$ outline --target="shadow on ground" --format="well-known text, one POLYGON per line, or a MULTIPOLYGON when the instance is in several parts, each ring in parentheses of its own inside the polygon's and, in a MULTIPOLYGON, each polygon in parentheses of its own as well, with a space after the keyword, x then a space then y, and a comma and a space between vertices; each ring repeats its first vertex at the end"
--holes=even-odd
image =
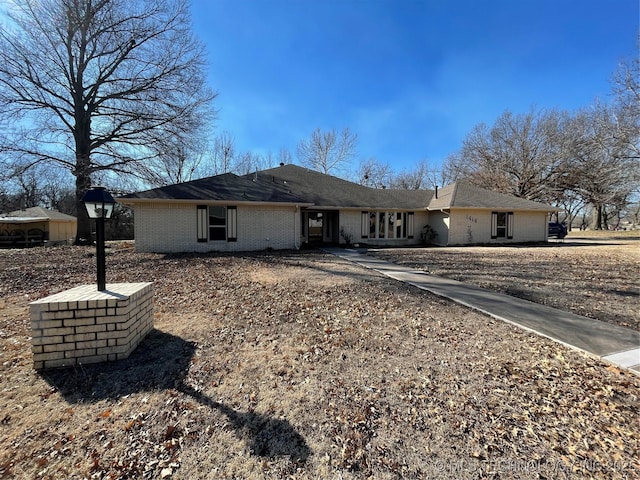
POLYGON ((87 403, 103 400, 116 400, 127 395, 148 391, 175 389, 191 397, 196 401, 227 416, 239 436, 245 440, 252 455, 271 458, 287 456, 293 461, 304 463, 312 452, 303 438, 288 421, 252 412, 239 412, 221 403, 215 401, 190 387, 185 381, 191 361, 196 349, 195 344, 173 335, 153 329, 128 359, 114 362, 64 369, 40 371, 42 378, 61 393, 68 403, 87 403))

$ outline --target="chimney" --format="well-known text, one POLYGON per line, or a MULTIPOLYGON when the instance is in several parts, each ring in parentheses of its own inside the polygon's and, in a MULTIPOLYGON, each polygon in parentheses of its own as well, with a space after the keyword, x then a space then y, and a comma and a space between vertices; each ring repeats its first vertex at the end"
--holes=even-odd
POLYGON ((438 199, 438 187, 439 186, 435 185, 435 199, 438 199))

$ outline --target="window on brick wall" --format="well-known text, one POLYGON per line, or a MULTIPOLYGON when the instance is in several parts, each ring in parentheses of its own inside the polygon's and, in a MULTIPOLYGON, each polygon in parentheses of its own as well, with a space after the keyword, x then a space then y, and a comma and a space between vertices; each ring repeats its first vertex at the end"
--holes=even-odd
POLYGON ((396 212, 374 211, 372 212, 362 212, 361 216, 362 226, 362 238, 377 239, 398 239, 413 238, 413 228, 414 212, 396 212))
POLYGON ((491 223, 491 239, 503 238, 512 239, 513 237, 513 212, 492 212, 491 223))
POLYGON ((197 238, 198 242, 216 241, 228 241, 232 242, 237 240, 237 207, 233 206, 225 206, 197 205, 197 238))
POLYGON ((226 241, 226 207, 220 206, 209 206, 209 211, 208 215, 209 223, 209 241, 226 241))

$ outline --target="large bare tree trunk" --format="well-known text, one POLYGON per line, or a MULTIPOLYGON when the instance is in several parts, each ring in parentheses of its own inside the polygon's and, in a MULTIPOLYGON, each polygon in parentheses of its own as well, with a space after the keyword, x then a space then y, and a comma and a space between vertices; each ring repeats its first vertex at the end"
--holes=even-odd
POLYGON ((91 151, 90 147, 91 143, 91 114, 90 110, 86 111, 82 91, 82 73, 79 73, 74 86, 74 92, 73 97, 75 105, 74 113, 75 121, 74 135, 76 156, 75 168, 73 173, 76 178, 76 189, 77 231, 75 244, 81 244, 92 243, 92 238, 90 224, 90 220, 86 212, 82 199, 87 190, 91 187, 91 151))
POLYGON ((91 186, 91 177, 86 173, 76 173, 76 192, 75 196, 76 200, 77 220, 77 225, 78 227, 75 242, 77 244, 87 244, 92 242, 92 236, 89 217, 82 201, 84 194, 91 186))
POLYGON ((596 205, 598 206, 594 206, 593 213, 594 217, 593 222, 593 229, 596 230, 603 230, 603 209, 602 205, 596 205))

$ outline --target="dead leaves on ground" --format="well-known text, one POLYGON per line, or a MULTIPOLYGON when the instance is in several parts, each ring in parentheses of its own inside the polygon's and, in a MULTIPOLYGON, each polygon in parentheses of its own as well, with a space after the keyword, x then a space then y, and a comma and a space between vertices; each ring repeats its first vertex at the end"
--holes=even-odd
POLYGON ((638 306, 640 294, 636 273, 640 270, 639 241, 631 236, 629 240, 589 245, 554 244, 534 246, 480 246, 441 248, 385 249, 373 251, 373 255, 437 275, 465 282, 610 323, 634 329, 640 331, 640 313, 638 306))
POLYGON ((74 247, 3 256, 0 263, 11 259, 10 268, 0 270, 4 290, 10 293, 1 309, 0 441, 6 447, 0 454, 0 475, 54 478, 77 476, 91 478, 187 478, 211 474, 219 477, 312 478, 516 478, 625 477, 638 470, 640 380, 632 375, 437 298, 317 252, 287 252, 238 255, 147 255, 125 250, 108 255, 108 281, 154 281, 156 326, 193 344, 194 351, 174 382, 167 378, 158 389, 145 378, 133 379, 146 387, 123 396, 69 404, 58 391, 32 372, 29 361, 28 321, 23 318, 28 300, 44 291, 54 265, 64 271, 59 290, 81 283, 93 270, 91 260, 74 247), (258 428, 285 420, 306 442, 312 454, 304 463, 286 456, 269 457, 252 450, 250 438, 258 428), (203 403, 175 387, 177 381, 210 401, 203 403), (218 404, 235 413, 230 417, 211 405, 218 404), (241 417, 252 422, 239 428, 241 417))

